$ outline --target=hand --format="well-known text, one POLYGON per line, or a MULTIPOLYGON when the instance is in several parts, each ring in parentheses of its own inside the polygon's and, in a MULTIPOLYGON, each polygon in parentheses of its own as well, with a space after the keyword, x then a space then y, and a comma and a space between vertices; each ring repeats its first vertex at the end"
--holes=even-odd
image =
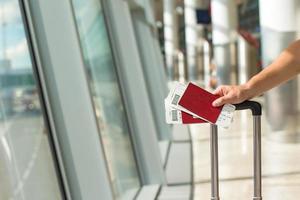
POLYGON ((231 104, 235 104, 240 103, 250 98, 251 97, 250 90, 244 85, 226 85, 222 86, 219 86, 213 93, 213 94, 221 96, 221 97, 215 100, 212 105, 215 107, 221 106, 228 103, 231 104))

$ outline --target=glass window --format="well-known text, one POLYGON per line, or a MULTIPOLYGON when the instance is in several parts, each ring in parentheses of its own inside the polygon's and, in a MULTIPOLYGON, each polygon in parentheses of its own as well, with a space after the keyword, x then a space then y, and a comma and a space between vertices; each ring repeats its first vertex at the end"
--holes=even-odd
POLYGON ((18 0, 0 0, 0 199, 7 200, 15 199, 26 200, 60 200, 62 198, 51 152, 48 139, 48 132, 45 128, 44 121, 41 110, 36 84, 33 75, 32 65, 19 7, 18 0))
POLYGON ((114 63, 101 5, 99 0, 73 0, 75 15, 82 47, 87 72, 96 114, 103 144, 107 160, 111 180, 116 198, 120 199, 140 187, 140 183, 129 131, 126 117, 117 78, 116 69, 114 63))

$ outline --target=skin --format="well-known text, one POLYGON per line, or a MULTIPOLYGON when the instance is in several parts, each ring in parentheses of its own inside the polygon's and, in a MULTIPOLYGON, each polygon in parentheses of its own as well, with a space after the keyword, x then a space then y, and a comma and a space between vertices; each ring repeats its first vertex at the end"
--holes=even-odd
POLYGON ((213 102, 213 106, 217 107, 228 103, 233 104, 240 103, 246 100, 254 97, 260 95, 268 90, 293 78, 300 73, 300 40, 298 40, 293 43, 280 54, 275 60, 275 61, 259 73, 250 79, 247 83, 240 85, 227 85, 219 86, 214 92, 214 94, 222 96, 213 102))

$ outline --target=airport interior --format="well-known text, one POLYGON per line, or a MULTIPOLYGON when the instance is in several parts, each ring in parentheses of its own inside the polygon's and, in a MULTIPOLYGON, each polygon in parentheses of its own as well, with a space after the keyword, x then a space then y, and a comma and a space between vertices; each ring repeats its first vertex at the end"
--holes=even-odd
POLYGON ((299 119, 300 103, 299 81, 297 77, 253 99, 262 105, 261 127, 262 197, 253 197, 253 164, 256 150, 253 144, 254 127, 251 112, 246 110, 234 112, 233 121, 227 130, 218 126, 219 197, 212 197, 211 132, 212 125, 208 123, 186 124, 170 124, 166 123, 165 100, 171 88, 178 82, 184 84, 192 82, 211 92, 219 85, 238 85, 244 83, 272 63, 282 51, 300 36, 300 1, 294 0, 6 0, 0 0, 0 200, 209 200, 247 200, 294 200, 300 197, 300 134, 299 119))

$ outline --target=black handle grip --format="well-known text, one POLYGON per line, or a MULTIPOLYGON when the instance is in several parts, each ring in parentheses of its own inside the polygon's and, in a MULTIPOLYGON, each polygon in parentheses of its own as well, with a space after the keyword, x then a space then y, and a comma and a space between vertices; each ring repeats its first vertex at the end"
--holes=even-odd
POLYGON ((248 101, 248 100, 238 104, 234 104, 236 108, 236 110, 243 110, 250 109, 252 111, 252 115, 255 116, 259 116, 263 113, 262 112, 261 104, 255 101, 248 101))

